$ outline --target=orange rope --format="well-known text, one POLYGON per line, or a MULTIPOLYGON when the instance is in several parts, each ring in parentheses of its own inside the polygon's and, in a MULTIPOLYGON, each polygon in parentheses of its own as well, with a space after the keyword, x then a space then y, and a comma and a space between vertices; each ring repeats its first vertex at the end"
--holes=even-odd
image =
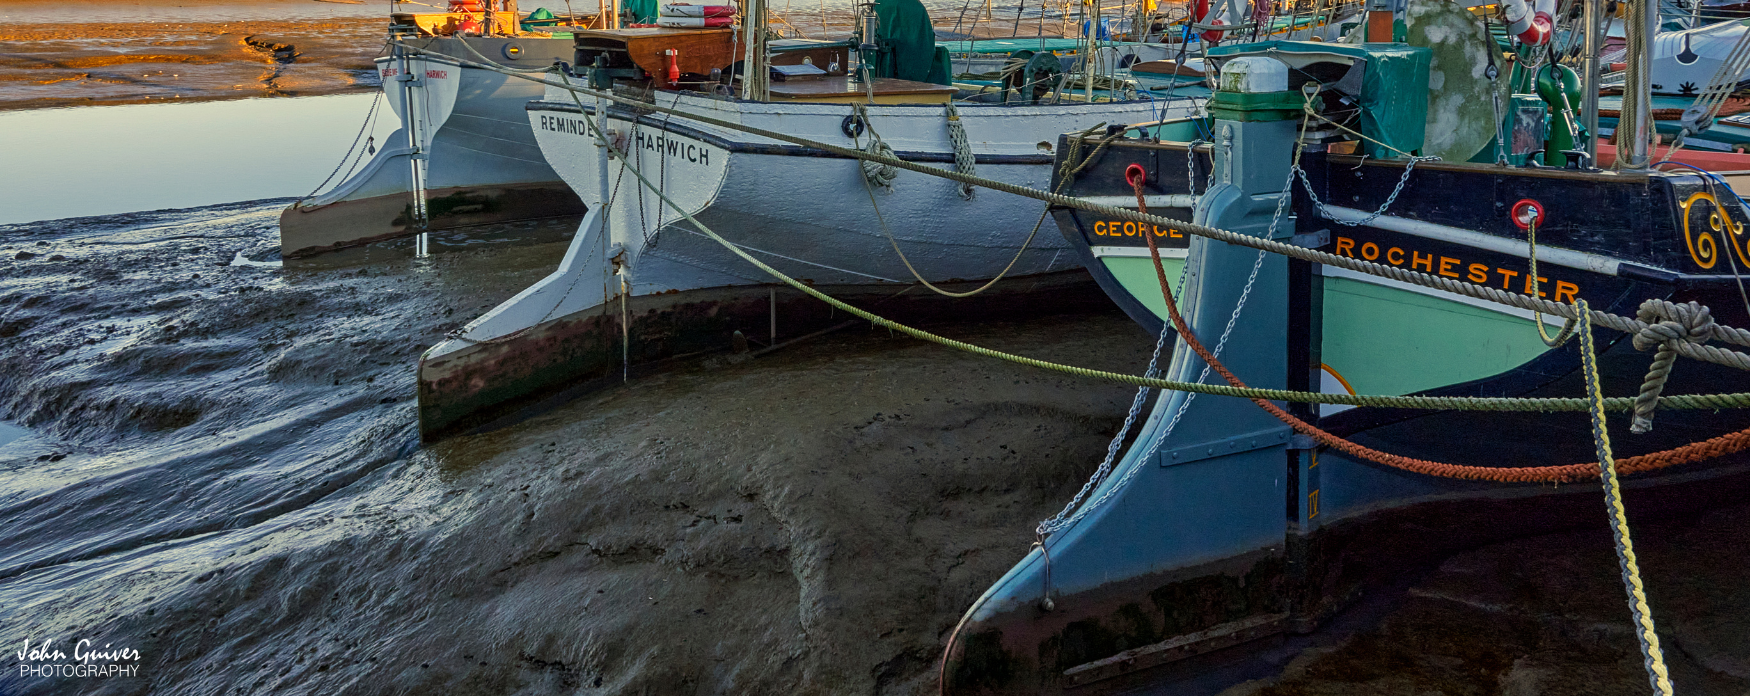
MULTIPOLYGON (((1569 482, 1598 478, 1601 473, 1598 462, 1560 466, 1520 467, 1488 467, 1452 464, 1413 458, 1379 451, 1336 436, 1291 414, 1267 400, 1253 399, 1261 408, 1297 431, 1310 436, 1326 446, 1356 457, 1399 469, 1446 478, 1506 482, 1569 482)), ((1616 460, 1617 472, 1625 474, 1649 471, 1735 453, 1750 448, 1750 428, 1718 437, 1659 452, 1616 460)), ((1152 235, 1144 234, 1170 318, 1178 334, 1200 358, 1234 387, 1245 388, 1245 384, 1204 347, 1181 317, 1167 279, 1157 245, 1152 235)), ((1136 194, 1140 212, 1147 213, 1142 186, 1144 176, 1133 176, 1127 171, 1126 177, 1136 194)), ((1134 174, 1142 175, 1139 166, 1134 174)))

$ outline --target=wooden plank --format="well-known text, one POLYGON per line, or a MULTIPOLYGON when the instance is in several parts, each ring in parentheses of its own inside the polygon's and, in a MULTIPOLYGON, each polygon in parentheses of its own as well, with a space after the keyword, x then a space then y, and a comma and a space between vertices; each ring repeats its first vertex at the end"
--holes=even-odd
POLYGON ((1146 668, 1172 662, 1200 654, 1283 632, 1286 628, 1288 613, 1256 616, 1216 626, 1206 630, 1180 636, 1162 642, 1125 651, 1111 657, 1070 668, 1063 673, 1070 686, 1079 686, 1146 668))
POLYGON ((732 28, 631 28, 613 30, 581 30, 574 32, 575 36, 592 40, 591 44, 599 48, 605 43, 617 43, 623 45, 633 63, 659 82, 666 81, 668 60, 663 51, 677 50, 676 61, 681 72, 706 76, 714 69, 727 69, 740 57, 732 28))
MULTIPOLYGON (((771 91, 774 99, 798 100, 815 98, 868 96, 868 89, 862 84, 847 78, 824 77, 826 78, 802 79, 771 83, 771 91)), ((875 78, 872 90, 877 98, 885 96, 913 96, 924 98, 941 95, 952 96, 957 90, 954 86, 942 85, 889 78, 875 78)))

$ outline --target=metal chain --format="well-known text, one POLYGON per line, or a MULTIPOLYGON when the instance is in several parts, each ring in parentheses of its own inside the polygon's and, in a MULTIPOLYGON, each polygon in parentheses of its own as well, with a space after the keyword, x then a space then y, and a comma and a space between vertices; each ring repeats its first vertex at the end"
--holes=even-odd
MULTIPOLYGON (((1066 520, 1093 488, 1103 481, 1110 472, 1118 452, 1152 390, 1148 387, 1139 387, 1121 428, 1109 443, 1105 457, 1094 473, 1061 511, 1051 518, 1039 523, 1035 533, 1041 537, 1054 533, 1072 524, 1078 517, 1066 520)), ((1171 323, 1164 322, 1144 374, 1152 378, 1159 374, 1158 361, 1167 336, 1172 333, 1171 323)))
POLYGON ((1355 227, 1366 225, 1385 214, 1401 193, 1418 161, 1440 159, 1433 156, 1419 156, 1408 159, 1405 169, 1398 182, 1384 203, 1374 212, 1365 218, 1357 221, 1343 221, 1334 216, 1323 202, 1319 200, 1304 170, 1296 163, 1291 169, 1290 178, 1298 175, 1305 187, 1309 198, 1319 210, 1322 216, 1331 221, 1344 226, 1355 227))
POLYGON ((1205 142, 1200 139, 1191 142, 1187 148, 1187 179, 1188 193, 1193 196, 1197 195, 1195 184, 1196 179, 1195 174, 1195 159, 1196 147, 1205 142))
MULTIPOLYGON (((1073 525, 1108 502, 1112 497, 1126 488, 1143 466, 1133 466, 1106 492, 1067 519, 1063 519, 1064 513, 1076 506, 1086 494, 1107 475, 1114 452, 1129 428, 1137 407, 1133 403, 1132 412, 1118 435, 1109 446, 1107 459, 1061 513, 1050 520, 1041 523, 1035 530, 1042 537, 1073 525)), ((1267 252, 1260 250, 1234 309, 1212 354, 1219 358, 1249 298, 1267 252)), ((1192 391, 1180 404, 1166 426, 1159 430, 1149 445, 1144 460, 1154 457, 1168 436, 1173 432, 1197 394, 1192 391)), ((1286 203, 1291 196, 1293 177, 1292 171, 1287 180, 1265 237, 1273 236, 1285 211, 1286 203)), ((1186 277, 1193 265, 1188 259, 1179 279, 1179 290, 1182 294, 1186 277)), ((1206 362, 1195 383, 1202 384, 1212 369, 1206 362)), ((1172 323, 1163 321, 1162 339, 1166 334, 1172 323)), ((1231 151, 1228 151, 1225 165, 1231 167, 1231 151)), ((1139 390, 1137 400, 1142 399, 1145 388, 1139 390)), ((1150 370, 1155 370, 1155 361, 1151 358, 1150 370)), ((1160 346, 1157 341, 1157 355, 1160 346)))

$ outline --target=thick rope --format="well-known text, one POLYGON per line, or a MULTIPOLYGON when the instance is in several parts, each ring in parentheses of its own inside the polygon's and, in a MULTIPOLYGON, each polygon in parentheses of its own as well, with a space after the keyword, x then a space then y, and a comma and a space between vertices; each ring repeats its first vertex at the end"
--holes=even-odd
MULTIPOLYGON (((976 176, 976 160, 958 112, 953 102, 945 103, 948 136, 954 153, 954 171, 967 175, 976 176)), ((959 185, 960 194, 963 198, 970 201, 975 197, 976 186, 962 181, 959 185)))
MULTIPOLYGON (((950 339, 886 319, 832 297, 773 268, 722 237, 666 196, 620 153, 622 164, 647 188, 701 232, 736 255, 791 287, 879 326, 962 351, 1077 376, 1104 379, 1140 386, 1250 398, 1293 427, 1340 451, 1421 473, 1452 478, 1509 482, 1546 482, 1582 480, 1597 474, 1593 464, 1514 468, 1478 467, 1430 462, 1379 452, 1336 437, 1287 413, 1269 401, 1280 400, 1320 403, 1342 403, 1363 399, 1380 403, 1406 403, 1453 402, 1475 407, 1432 407, 1459 410, 1556 410, 1526 407, 1533 403, 1578 402, 1579 408, 1562 410, 1589 410, 1596 406, 1586 399, 1498 399, 1451 397, 1369 397, 1247 388, 1199 343, 1178 314, 1153 237, 1145 234, 1175 329, 1200 356, 1234 386, 1226 387, 1133 376, 1053 363, 985 348, 950 339)), ((1622 460, 1617 467, 1623 472, 1646 471, 1700 460, 1750 448, 1750 428, 1729 435, 1663 452, 1622 460)), ((1734 397, 1738 404, 1750 406, 1750 394, 1705 396, 1708 400, 1734 397)), ((593 122, 587 121, 599 145, 610 148, 603 134, 595 131, 593 122)), ((1603 404, 1609 405, 1622 399, 1605 399, 1603 404)), ((1685 397, 1668 397, 1660 399, 1676 401, 1685 397)))
MULTIPOLYGON (((868 129, 870 141, 867 147, 862 148, 862 152, 882 158, 896 158, 896 152, 874 129, 872 121, 868 116, 866 109, 862 104, 854 104, 853 109, 855 116, 868 129)), ((897 170, 893 165, 881 163, 876 159, 862 159, 861 168, 865 181, 883 189, 891 189, 897 177, 897 170)))
MULTIPOLYGON (((1535 208, 1531 208, 1528 226, 1529 264, 1529 279, 1531 286, 1530 295, 1541 295, 1538 277, 1536 251, 1537 247, 1536 236, 1540 215, 1535 208)), ((1577 320, 1573 318, 1567 319, 1557 335, 1552 337, 1547 333, 1541 313, 1533 311, 1534 325, 1543 343, 1547 346, 1553 348, 1561 346, 1574 335, 1577 320)))
POLYGON ((1638 434, 1649 432, 1652 428, 1652 419, 1657 399, 1664 387, 1675 362, 1678 344, 1704 341, 1713 335, 1714 324, 1709 309, 1694 302, 1682 304, 1650 299, 1643 303, 1637 312, 1638 320, 1649 323, 1647 327, 1633 337, 1633 345, 1638 350, 1644 351, 1656 349, 1655 357, 1644 380, 1637 399, 1631 432, 1638 434))
MULTIPOLYGON (((1339 255, 1119 207, 1100 204, 1073 197, 915 163, 892 157, 838 146, 589 89, 519 75, 525 79, 649 111, 683 117, 693 121, 825 151, 839 156, 882 164, 1047 202, 1054 206, 1089 211, 1117 219, 1172 228, 1186 234, 1394 280, 1526 310, 1539 311, 1566 319, 1575 317, 1573 306, 1545 299, 1339 255)), ((1678 353, 1685 357, 1750 371, 1750 355, 1703 344, 1685 343, 1678 345, 1678 353)), ((1597 325, 1630 334, 1640 333, 1646 322, 1591 309, 1591 320, 1597 325)), ((1750 347, 1750 331, 1720 326, 1714 333, 1714 339, 1750 347)), ((451 58, 485 70, 491 67, 451 58)))
POLYGON ((1590 415, 1600 474, 1624 586, 1627 593, 1646 670, 1655 693, 1664 696, 1672 696, 1673 690, 1640 576, 1609 438, 1593 336, 1584 312, 1586 302, 1582 299, 1576 302, 1582 310, 1580 324, 1582 360, 1588 398, 1592 404, 1590 415))
MULTIPOLYGON (((1592 463, 1557 466, 1525 467, 1484 467, 1436 462, 1382 452, 1336 436, 1293 415, 1266 399, 1254 398, 1254 402, 1271 415, 1326 446, 1354 457, 1421 474, 1447 478, 1504 482, 1563 482, 1583 480, 1597 475, 1597 465, 1592 463)), ((1722 454, 1750 448, 1750 428, 1726 436, 1665 451, 1623 460, 1623 470, 1644 471, 1697 461, 1722 454)), ((1245 384, 1203 346, 1180 315, 1166 276, 1158 249, 1151 235, 1145 235, 1171 322, 1187 346, 1235 388, 1245 388, 1245 384)), ((1581 310, 1576 316, 1591 316, 1590 310, 1581 310)), ((1595 408, 1589 400, 1588 410, 1595 408)))

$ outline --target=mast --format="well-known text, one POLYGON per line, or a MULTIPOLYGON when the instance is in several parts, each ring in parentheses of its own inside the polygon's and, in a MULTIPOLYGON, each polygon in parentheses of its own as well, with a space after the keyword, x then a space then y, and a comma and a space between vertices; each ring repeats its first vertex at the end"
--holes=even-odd
POLYGON ((1584 93, 1582 108, 1582 126, 1589 136, 1584 145, 1587 155, 1587 164, 1596 166, 1598 131, 1599 43, 1601 39, 1600 17, 1602 0, 1581 0, 1583 5, 1584 47, 1583 77, 1584 93))
POLYGON ((745 43, 742 80, 742 100, 769 101, 769 57, 767 47, 767 21, 765 0, 746 0, 742 24, 745 43))
POLYGON ((1657 27, 1657 0, 1632 0, 1628 5, 1628 17, 1625 25, 1627 40, 1626 71, 1621 113, 1615 135, 1617 150, 1616 169, 1644 169, 1650 164, 1653 127, 1647 105, 1650 100, 1650 64, 1651 42, 1657 27))
POLYGON ((1097 39, 1099 32, 1099 26, 1102 0, 1095 0, 1091 3, 1092 7, 1091 21, 1087 23, 1087 50, 1082 61, 1084 77, 1084 98, 1086 103, 1093 104, 1094 62, 1097 58, 1097 39))

